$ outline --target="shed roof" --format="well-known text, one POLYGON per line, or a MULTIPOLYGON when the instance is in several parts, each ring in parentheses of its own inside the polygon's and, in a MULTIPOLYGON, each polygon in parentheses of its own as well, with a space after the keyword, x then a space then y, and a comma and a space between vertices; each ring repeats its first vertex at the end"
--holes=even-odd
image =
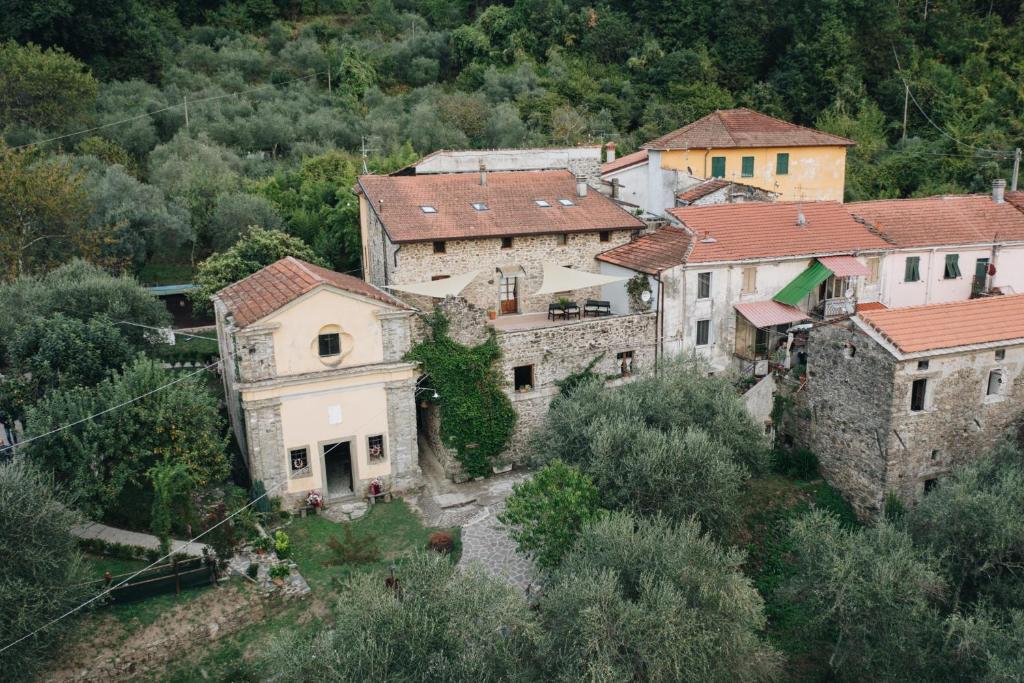
POLYGON ((612 173, 647 161, 648 153, 646 149, 641 150, 628 154, 606 163, 602 164, 601 169, 602 174, 612 173))
POLYGON ((376 287, 360 279, 324 268, 289 256, 267 266, 247 277, 220 290, 217 294, 233 318, 236 326, 244 327, 260 320, 294 300, 322 285, 328 285, 399 308, 408 308, 404 304, 376 287))
POLYGON ((664 227, 644 235, 628 243, 599 254, 595 258, 601 261, 654 275, 663 270, 685 262, 687 253, 693 239, 691 234, 684 230, 673 227, 664 227))
POLYGON ((865 311, 858 311, 857 317, 903 353, 910 353, 940 350, 972 345, 1024 339, 1024 295, 981 298, 955 302, 903 308, 865 311))
POLYGON ((795 124, 744 108, 717 111, 645 144, 642 148, 659 150, 773 147, 818 146, 851 146, 857 144, 852 140, 795 124))
POLYGON ((634 230, 644 228, 644 223, 595 190, 588 191, 584 197, 577 196, 575 175, 567 170, 487 172, 485 185, 481 185, 479 172, 404 176, 361 176, 358 184, 394 242, 407 242, 614 230, 634 230), (565 206, 558 200, 568 200, 572 205, 565 206), (431 207, 434 211, 427 213, 423 207, 431 207), (547 206, 538 205, 538 200, 546 202, 547 206), (483 205, 482 209, 474 208, 474 204, 483 205))

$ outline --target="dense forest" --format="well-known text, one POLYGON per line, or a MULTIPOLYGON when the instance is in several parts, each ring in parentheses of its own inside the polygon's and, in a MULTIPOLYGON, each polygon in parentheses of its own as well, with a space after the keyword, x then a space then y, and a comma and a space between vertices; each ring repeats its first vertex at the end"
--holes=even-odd
POLYGON ((365 160, 370 171, 387 172, 437 148, 494 147, 616 141, 622 153, 718 108, 743 106, 854 138, 858 144, 848 160, 848 200, 984 190, 991 178, 1009 175, 1013 148, 1024 144, 1024 38, 1019 0, 765 0, 623 1, 530 0, 496 3, 455 0, 245 0, 6 2, 0 20, 0 274, 37 273, 76 255, 153 282, 183 280, 203 257, 231 246, 252 225, 281 230, 303 239, 321 259, 339 270, 358 271, 357 205, 351 187, 365 160))

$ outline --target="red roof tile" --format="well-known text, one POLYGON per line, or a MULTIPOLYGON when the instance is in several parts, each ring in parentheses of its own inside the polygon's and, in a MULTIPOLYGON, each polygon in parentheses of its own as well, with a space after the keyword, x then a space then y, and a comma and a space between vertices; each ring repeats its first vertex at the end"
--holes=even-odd
POLYGON ((1024 212, 1018 210, 1009 202, 996 204, 988 194, 978 195, 942 196, 914 199, 881 200, 849 203, 845 206, 855 216, 869 225, 898 247, 911 247, 956 244, 990 243, 996 240, 1005 241, 1024 240, 1024 212))
POLYGON ((393 242, 404 242, 613 230, 636 230, 644 227, 644 223, 595 190, 590 189, 585 197, 577 197, 575 176, 567 170, 542 171, 488 172, 486 186, 480 185, 478 172, 395 177, 367 175, 359 177, 359 184, 375 211, 383 199, 383 212, 378 214, 393 242), (421 206, 432 206, 437 213, 423 213, 421 206), (484 203, 488 209, 477 211, 472 203, 484 203), (561 206, 559 199, 571 200, 573 206, 561 206), (541 208, 535 200, 545 200, 550 206, 541 208))
POLYGON ((866 311, 885 310, 889 308, 880 302, 858 302, 856 305, 856 312, 866 311))
POLYGON ((286 257, 219 291, 217 295, 224 303, 229 313, 233 316, 236 326, 244 327, 260 320, 294 300, 322 285, 328 285, 393 306, 403 308, 407 307, 386 293, 363 280, 302 261, 293 257, 286 257))
POLYGON ((1005 194, 1005 199, 1014 206, 1024 212, 1024 191, 1007 191, 1005 194))
POLYGON ((772 300, 733 304, 734 308, 745 318, 757 328, 763 328, 796 322, 809 319, 808 314, 793 306, 772 300))
POLYGON ((1024 294, 974 299, 950 303, 863 312, 858 312, 858 317, 877 331, 902 352, 909 353, 945 349, 969 345, 1024 339, 1024 294))
POLYGON ((618 158, 601 166, 601 173, 605 174, 624 169, 634 165, 642 163, 647 161, 648 153, 646 149, 642 149, 638 151, 618 158))
POLYGON ((688 204, 700 199, 729 185, 731 181, 721 178, 711 178, 690 187, 677 195, 677 199, 688 204))
POLYGON ((687 262, 736 261, 795 256, 810 256, 844 254, 865 250, 879 250, 890 247, 885 241, 858 222, 838 202, 788 202, 766 203, 762 202, 669 208, 669 213, 683 223, 695 236, 692 252, 688 255, 687 262), (798 225, 798 216, 801 212, 806 220, 805 225, 798 225))
POLYGON ((655 150, 772 147, 813 146, 853 146, 855 142, 849 139, 797 125, 744 108, 724 110, 718 110, 683 127, 645 144, 642 148, 655 150))
POLYGON ((637 271, 656 275, 660 271, 683 263, 692 240, 691 235, 684 230, 673 227, 665 227, 644 235, 635 240, 597 255, 595 259, 637 271))

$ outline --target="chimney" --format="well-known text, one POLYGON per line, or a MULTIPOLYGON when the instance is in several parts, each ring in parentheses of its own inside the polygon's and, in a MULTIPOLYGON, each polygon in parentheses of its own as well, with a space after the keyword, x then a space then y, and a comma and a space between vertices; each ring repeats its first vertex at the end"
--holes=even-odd
POLYGON ((618 178, 613 178, 611 181, 611 195, 612 199, 619 199, 620 187, 620 182, 618 178))
POLYGON ((382 215, 384 207, 384 200, 379 198, 378 203, 378 215, 382 215))
POLYGON ((482 160, 479 165, 480 181, 480 186, 487 186, 487 168, 485 163, 482 160))
POLYGON ((616 158, 616 142, 608 142, 605 147, 606 155, 606 163, 614 161, 616 158))
POLYGON ((807 223, 807 219, 805 215, 802 210, 798 210, 796 221, 796 225, 799 227, 805 227, 807 223))
POLYGON ((1006 179, 994 179, 992 182, 992 199, 995 203, 999 204, 1004 202, 1004 195, 1006 184, 1006 179))
POLYGON ((578 197, 587 197, 587 181, 586 177, 581 175, 576 175, 576 193, 578 197))

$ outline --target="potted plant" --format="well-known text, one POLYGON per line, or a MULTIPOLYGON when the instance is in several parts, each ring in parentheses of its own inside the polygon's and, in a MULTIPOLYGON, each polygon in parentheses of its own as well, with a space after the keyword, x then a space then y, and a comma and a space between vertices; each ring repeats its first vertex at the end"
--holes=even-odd
POLYGON ((323 498, 322 493, 318 490, 312 490, 307 494, 306 502, 314 515, 323 505, 323 498))
POLYGON ((274 549, 279 559, 287 559, 290 554, 290 540, 288 536, 284 531, 279 530, 274 533, 274 549))
POLYGON ((262 557, 263 555, 274 547, 274 543, 272 539, 266 536, 260 535, 253 543, 253 547, 258 556, 262 557))
POLYGON ((560 307, 564 309, 567 308, 570 303, 569 299, 565 297, 559 297, 557 302, 560 307))
POLYGON ((281 563, 271 567, 269 571, 269 575, 275 585, 279 586, 283 586, 287 577, 291 575, 291 569, 287 564, 281 563))
POLYGON ((497 315, 497 313, 496 308, 492 307, 491 307, 487 309, 487 315, 490 320, 495 320, 497 315))

